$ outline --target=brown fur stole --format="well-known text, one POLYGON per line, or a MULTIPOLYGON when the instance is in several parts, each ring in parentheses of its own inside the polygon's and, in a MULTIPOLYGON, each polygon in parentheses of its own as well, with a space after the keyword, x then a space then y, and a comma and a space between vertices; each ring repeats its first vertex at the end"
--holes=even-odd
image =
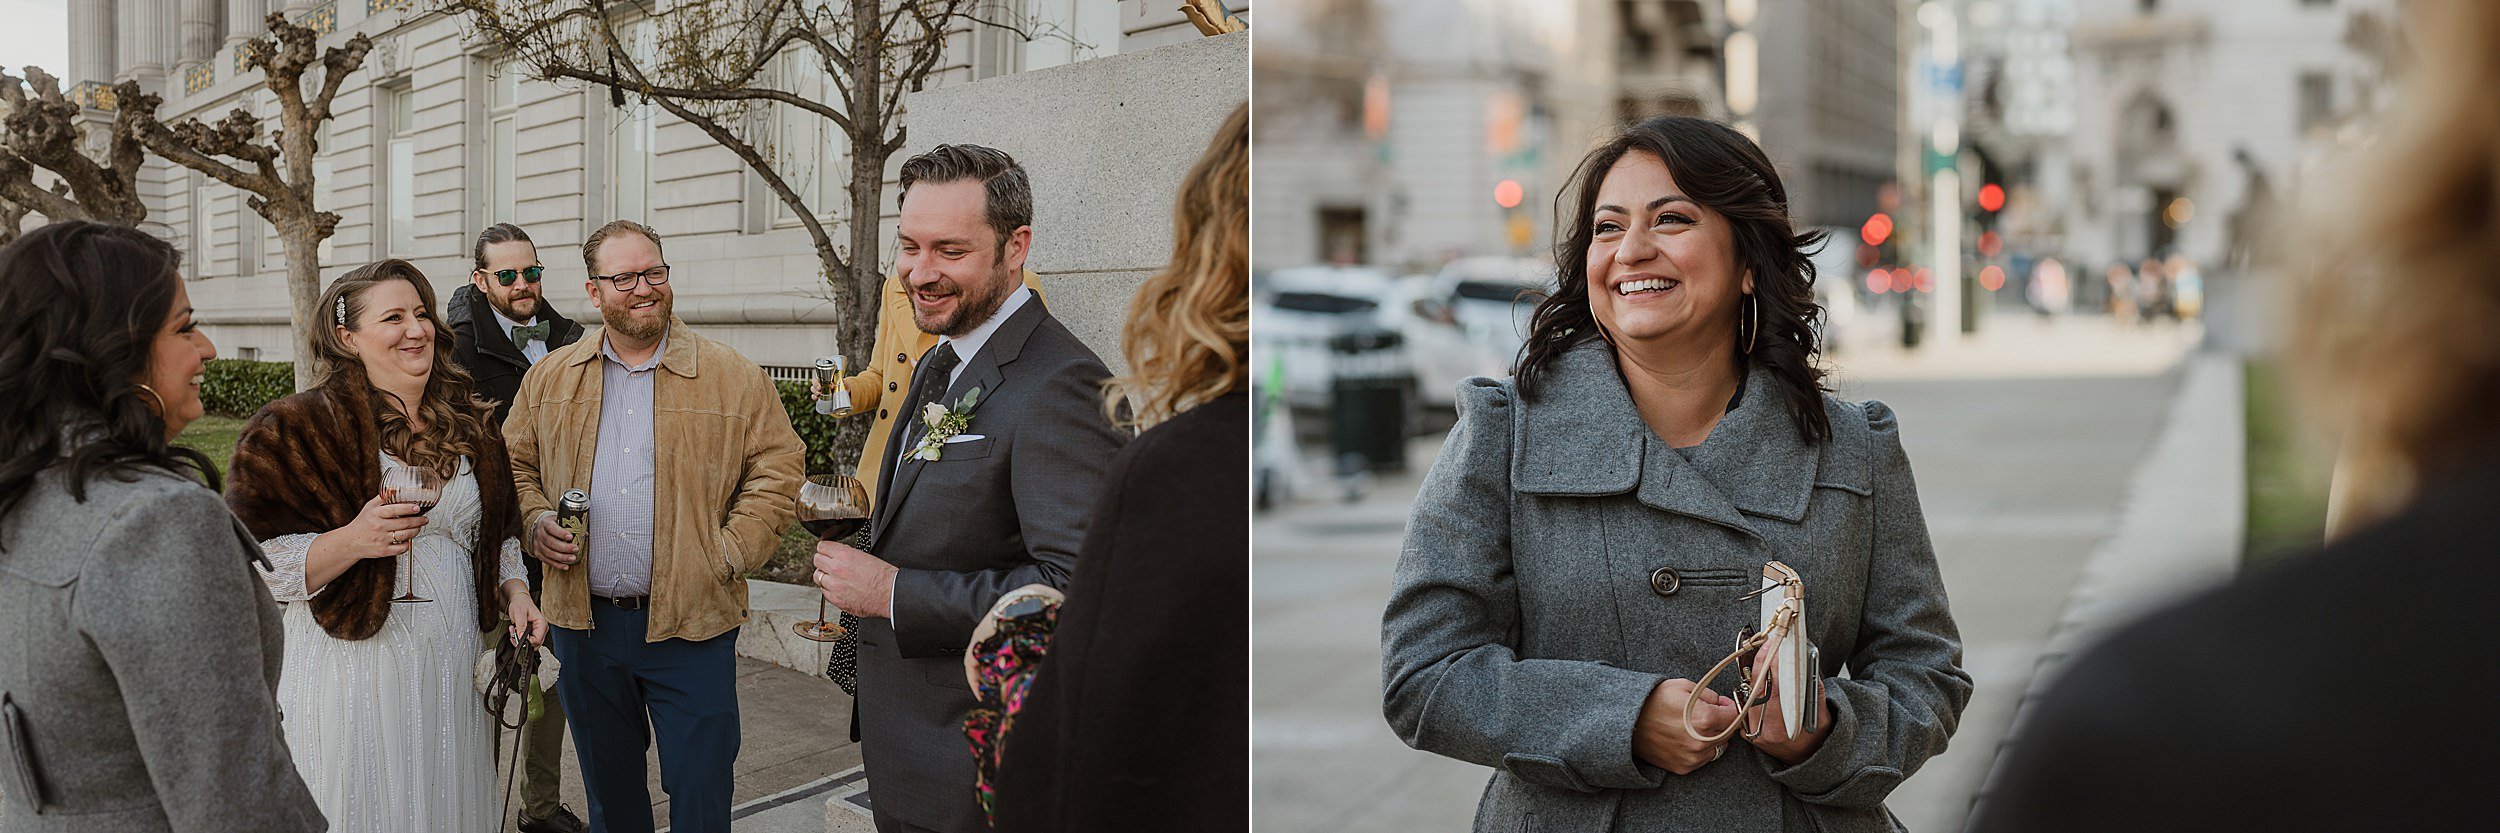
MULTIPOLYGON (((334 375, 317 388, 271 402, 247 421, 231 460, 225 493, 230 507, 259 541, 297 533, 325 533, 351 524, 367 501, 380 493, 380 441, 371 385, 352 369, 334 375)), ((508 458, 499 434, 489 431, 470 462, 482 499, 482 518, 470 547, 480 628, 487 627, 501 615, 496 592, 501 543, 519 532, 518 510, 508 458)), ((379 631, 390 613, 398 570, 397 557, 361 559, 309 600, 316 622, 332 636, 346 640, 368 639, 379 631)))

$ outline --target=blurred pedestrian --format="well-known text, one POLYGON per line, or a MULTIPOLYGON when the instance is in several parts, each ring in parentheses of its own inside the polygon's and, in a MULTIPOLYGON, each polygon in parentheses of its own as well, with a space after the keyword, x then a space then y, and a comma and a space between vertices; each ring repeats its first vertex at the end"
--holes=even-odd
POLYGON ((206 455, 170 442, 203 412, 201 379, 216 350, 195 323, 174 247, 139 230, 66 220, 28 233, 0 251, 0 612, 0 829, 15 831, 322 831, 326 823, 290 757, 277 704, 283 646, 280 610, 249 565, 264 559, 216 492, 219 477, 206 455))
POLYGON ((1173 256, 1167 268, 1139 288, 1122 336, 1131 374, 1112 380, 1106 406, 1140 434, 1112 460, 1049 649, 1005 746, 998 783, 996 829, 1003 831, 1181 830, 1207 832, 1248 829, 1249 690, 1248 413, 1248 215, 1249 113, 1237 106, 1181 186, 1174 210, 1173 256), (1186 673, 1172 673, 1171 657, 1208 657, 1186 673))
POLYGON ((2133 300, 2137 308, 2138 322, 2150 325, 2167 314, 2168 276, 2159 258, 2149 257, 2142 261, 2136 271, 2134 284, 2135 296, 2133 300))
POLYGON ((1517 378, 1464 381, 1458 420, 1416 499, 1383 624, 1384 713, 1410 746, 1497 769, 1478 807, 1474 829, 1894 831, 1884 797, 1947 743, 1972 688, 1893 412, 1880 402, 1846 403, 1826 394, 1815 361, 1812 247, 1821 235, 1794 233, 1778 171, 1752 140, 1716 121, 1666 116, 1625 128, 1586 156, 1557 218, 1558 290, 1537 307, 1517 378), (1819 646, 1820 719, 1791 731, 1775 707, 1752 712, 1695 681, 1736 647, 1766 561, 1797 567, 1814 608, 1805 633, 1819 646))
POLYGON ((511 470, 489 404, 476 400, 471 382, 450 360, 451 334, 436 325, 431 281, 407 260, 387 259, 351 270, 329 284, 315 307, 325 316, 303 349, 320 380, 315 387, 268 403, 245 424, 233 455, 227 502, 271 558, 263 579, 286 608, 286 670, 278 696, 298 765, 322 810, 342 831, 419 832, 499 828, 491 720, 472 685, 481 650, 510 633, 542 642, 547 629, 524 578, 511 470))
POLYGON ((1973 822, 1979 832, 2486 830, 2494 825, 2490 798, 2500 727, 2487 717, 2500 676, 2488 642, 2500 629, 2500 609, 2486 597, 2500 579, 2489 530, 2500 503, 2500 344, 2490 325, 2500 313, 2500 230, 2490 223, 2500 212, 2500 97, 2500 5, 2478 0, 2421 0, 2405 7, 2418 48, 2409 89, 2381 135, 2303 229, 2306 278, 2291 359, 2305 381, 2311 412, 2343 431, 2347 452, 2387 510, 2333 544, 2156 612, 2072 661, 2033 710, 1973 822))
POLYGON ((2137 316, 2134 272, 2122 262, 2114 262, 2105 271, 2104 280, 2107 307, 2115 322, 2122 325, 2136 322, 2137 316))

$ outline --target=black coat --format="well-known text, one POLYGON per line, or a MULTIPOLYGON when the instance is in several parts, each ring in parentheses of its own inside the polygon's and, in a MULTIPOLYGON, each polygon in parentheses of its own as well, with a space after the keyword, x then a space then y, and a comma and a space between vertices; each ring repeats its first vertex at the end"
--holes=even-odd
POLYGON ((2431 493, 2406 513, 2320 551, 2255 573, 2135 622, 2071 663, 2021 727, 1971 827, 1983 833, 2082 831, 2314 831, 2491 829, 2491 785, 2500 777, 2500 723, 2491 719, 2500 672, 2488 639, 2500 631, 2500 604, 2487 597, 2500 583, 2500 548, 2491 540, 2490 519, 2500 512, 2500 475, 2485 472, 2431 493))
MULTIPOLYGON (((522 351, 510 341, 497 320, 492 305, 474 285, 462 285, 452 295, 442 316, 453 328, 455 343, 452 360, 472 375, 478 395, 496 404, 495 420, 499 426, 508 416, 510 405, 530 364, 522 351)), ((539 317, 552 323, 547 346, 550 352, 577 342, 585 331, 541 297, 539 317)))
POLYGON ((1093 514, 1050 650, 1005 743, 996 802, 997 829, 1002 832, 1127 830, 1232 831, 1248 829, 1249 683, 1248 396, 1237 392, 1184 413, 1138 436, 1115 459, 1093 514))

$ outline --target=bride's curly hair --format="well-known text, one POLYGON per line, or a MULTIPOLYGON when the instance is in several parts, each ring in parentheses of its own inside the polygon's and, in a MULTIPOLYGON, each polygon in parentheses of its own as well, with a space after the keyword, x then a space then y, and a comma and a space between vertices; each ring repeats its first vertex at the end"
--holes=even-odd
POLYGON ((431 372, 419 403, 397 403, 398 396, 371 386, 362 362, 344 340, 344 333, 359 330, 365 295, 373 287, 392 280, 411 284, 419 298, 422 316, 433 322, 438 310, 429 280, 410 261, 388 258, 353 270, 333 281, 321 296, 316 311, 330 320, 315 328, 308 341, 318 385, 360 388, 371 400, 384 450, 410 466, 433 470, 447 479, 456 476, 460 458, 474 456, 480 444, 491 438, 493 406, 477 397, 472 375, 451 360, 455 339, 449 327, 435 324, 431 372), (425 436, 417 436, 408 414, 422 414, 429 428, 425 436))

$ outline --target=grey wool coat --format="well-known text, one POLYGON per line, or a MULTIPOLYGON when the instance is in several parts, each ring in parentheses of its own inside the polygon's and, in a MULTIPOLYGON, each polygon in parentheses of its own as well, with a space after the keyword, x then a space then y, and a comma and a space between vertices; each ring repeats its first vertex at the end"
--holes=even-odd
POLYGON ((0 748, 0 829, 8 833, 317 832, 328 827, 293 764, 282 733, 276 694, 282 655, 280 610, 251 566, 261 552, 215 491, 170 473, 145 469, 128 483, 105 475, 89 480, 84 503, 69 496, 56 466, 0 524, 0 693, 21 717, 0 748))
MULTIPOLYGON (((1383 624, 1384 711, 1395 732, 1418 749, 1496 768, 1476 811, 1476 831, 1891 831, 1901 827, 1882 805, 1887 793, 1946 746, 1972 688, 1892 411, 1878 402, 1855 404, 1823 397, 1834 436, 1818 446, 1802 439, 1769 372, 1752 370, 1742 399, 1702 444, 1679 453, 1639 418, 1609 349, 1594 340, 1559 357, 1535 402, 1519 396, 1512 380, 1471 379, 1461 384, 1458 420, 1416 499, 1383 624), (1721 759, 1682 777, 1638 760, 1631 751, 1636 716, 1650 691, 1664 679, 1699 679, 1758 615, 1758 603, 1744 598, 1770 560, 1782 560, 1804 576, 1808 633, 1820 652, 1830 733, 1816 753, 1792 767, 1737 739, 1721 759)), ((1734 671, 1710 683, 1719 692, 1734 690, 1734 671)))

